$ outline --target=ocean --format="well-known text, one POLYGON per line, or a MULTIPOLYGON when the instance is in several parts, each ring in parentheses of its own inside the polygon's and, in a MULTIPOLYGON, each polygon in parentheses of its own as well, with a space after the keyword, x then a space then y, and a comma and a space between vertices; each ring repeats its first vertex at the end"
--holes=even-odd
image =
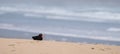
POLYGON ((114 0, 107 0, 103 1, 97 0, 69 0, 71 1, 65 0, 60 0, 62 1, 56 0, 44 0, 46 1, 38 0, 20 0, 22 1, 10 0, 13 2, 8 2, 8 0, 0 0, 0 37, 9 38, 18 38, 31 39, 32 36, 37 35, 40 33, 46 34, 45 35, 45 40, 52 40, 65 41, 76 42, 95 43, 99 43, 115 45, 120 45, 120 10, 119 3, 120 1, 114 0))

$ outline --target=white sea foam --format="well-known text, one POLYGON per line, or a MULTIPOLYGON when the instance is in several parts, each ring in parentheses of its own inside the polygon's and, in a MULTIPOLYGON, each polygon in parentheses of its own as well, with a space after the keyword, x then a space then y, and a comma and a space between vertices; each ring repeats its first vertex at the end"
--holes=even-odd
POLYGON ((45 17, 51 19, 55 19, 70 20, 76 20, 91 21, 99 22, 110 21, 108 20, 113 21, 120 21, 120 13, 111 12, 105 11, 98 11, 100 10, 96 11, 92 12, 94 11, 85 12, 87 11, 81 12, 77 12, 70 10, 69 10, 62 8, 50 7, 52 8, 48 7, 49 8, 41 6, 37 8, 23 7, 16 7, 4 6, 0 6, 0 11, 5 12, 10 12, 23 13, 24 16, 30 16, 31 17, 32 16, 34 18, 38 18, 45 17))
POLYGON ((120 28, 112 27, 110 28, 108 28, 107 31, 116 32, 120 32, 120 28))

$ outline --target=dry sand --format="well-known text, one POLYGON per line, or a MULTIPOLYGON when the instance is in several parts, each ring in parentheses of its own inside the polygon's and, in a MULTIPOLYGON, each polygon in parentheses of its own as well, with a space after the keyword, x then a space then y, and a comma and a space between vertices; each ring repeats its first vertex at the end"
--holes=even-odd
POLYGON ((0 54, 120 54, 120 46, 111 46, 107 45, 95 44, 97 45, 93 44, 86 44, 74 43, 64 42, 48 41, 36 41, 32 40, 16 39, 10 39, 0 38, 0 54))

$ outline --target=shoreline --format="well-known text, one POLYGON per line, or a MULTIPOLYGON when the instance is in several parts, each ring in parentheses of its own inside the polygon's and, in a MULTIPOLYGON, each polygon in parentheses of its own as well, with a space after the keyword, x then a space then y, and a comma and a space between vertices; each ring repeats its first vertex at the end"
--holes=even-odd
MULTIPOLYGON (((60 38, 60 39, 55 39, 55 38, 52 39, 52 37, 50 37, 51 39, 48 39, 46 37, 49 37, 49 36, 46 36, 43 40, 44 41, 68 42, 69 43, 70 42, 70 43, 82 43, 82 44, 101 44, 101 45, 120 46, 120 44, 119 44, 120 42, 117 41, 96 40, 96 39, 94 40, 94 39, 90 39, 90 41, 86 39, 85 39, 86 41, 81 41, 81 39, 83 40, 84 38, 64 37, 63 35, 61 38, 60 36, 53 36, 53 37, 57 37, 60 38), (68 38, 68 40, 59 40, 63 38, 65 39, 65 38, 68 38), (74 41, 74 39, 80 40, 79 41, 74 41), (71 38, 73 38, 73 40, 71 40, 71 38), (70 40, 69 40, 70 39, 70 40), (92 40, 92 41, 91 41, 92 40)), ((34 40, 32 38, 12 38, 12 37, 0 37, 0 38, 4 38, 4 39, 21 39, 21 40, 34 40)))
MULTIPOLYGON (((106 40, 92 39, 88 38, 83 38, 73 37, 67 36, 55 35, 45 34, 44 39, 45 40, 50 41, 48 40, 52 41, 51 40, 55 41, 66 42, 71 42, 75 43, 73 42, 78 43, 82 43, 95 44, 100 44, 109 45, 113 45, 120 46, 120 41, 116 41, 106 40)), ((36 35, 39 33, 26 32, 22 31, 18 31, 10 30, 0 29, 1 33, 0 37, 3 38, 1 37, 6 38, 10 38, 23 39, 33 39, 31 37, 36 35), (6 35, 6 33, 7 33, 7 34, 6 35)))

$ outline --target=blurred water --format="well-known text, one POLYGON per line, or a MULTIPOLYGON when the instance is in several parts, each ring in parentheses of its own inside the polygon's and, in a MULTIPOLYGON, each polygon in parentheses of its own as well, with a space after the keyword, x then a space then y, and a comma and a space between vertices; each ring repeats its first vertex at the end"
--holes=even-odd
MULTIPOLYGON (((13 37, 21 38, 24 36, 24 38, 28 38, 27 35, 24 35, 21 37, 21 35, 17 33, 10 32, 6 32, 4 33, 2 29, 9 30, 25 32, 38 33, 42 33, 50 35, 61 36, 67 37, 82 38, 101 40, 110 41, 120 41, 120 33, 119 35, 120 29, 120 10, 119 3, 120 1, 116 0, 107 0, 103 1, 97 0, 69 0, 71 1, 65 0, 44 0, 46 1, 40 0, 20 0, 22 1, 11 0, 10 2, 7 0, 0 0, 0 36, 9 37, 9 35, 16 35, 13 37)), ((31 36, 30 33, 29 35, 31 36)))

